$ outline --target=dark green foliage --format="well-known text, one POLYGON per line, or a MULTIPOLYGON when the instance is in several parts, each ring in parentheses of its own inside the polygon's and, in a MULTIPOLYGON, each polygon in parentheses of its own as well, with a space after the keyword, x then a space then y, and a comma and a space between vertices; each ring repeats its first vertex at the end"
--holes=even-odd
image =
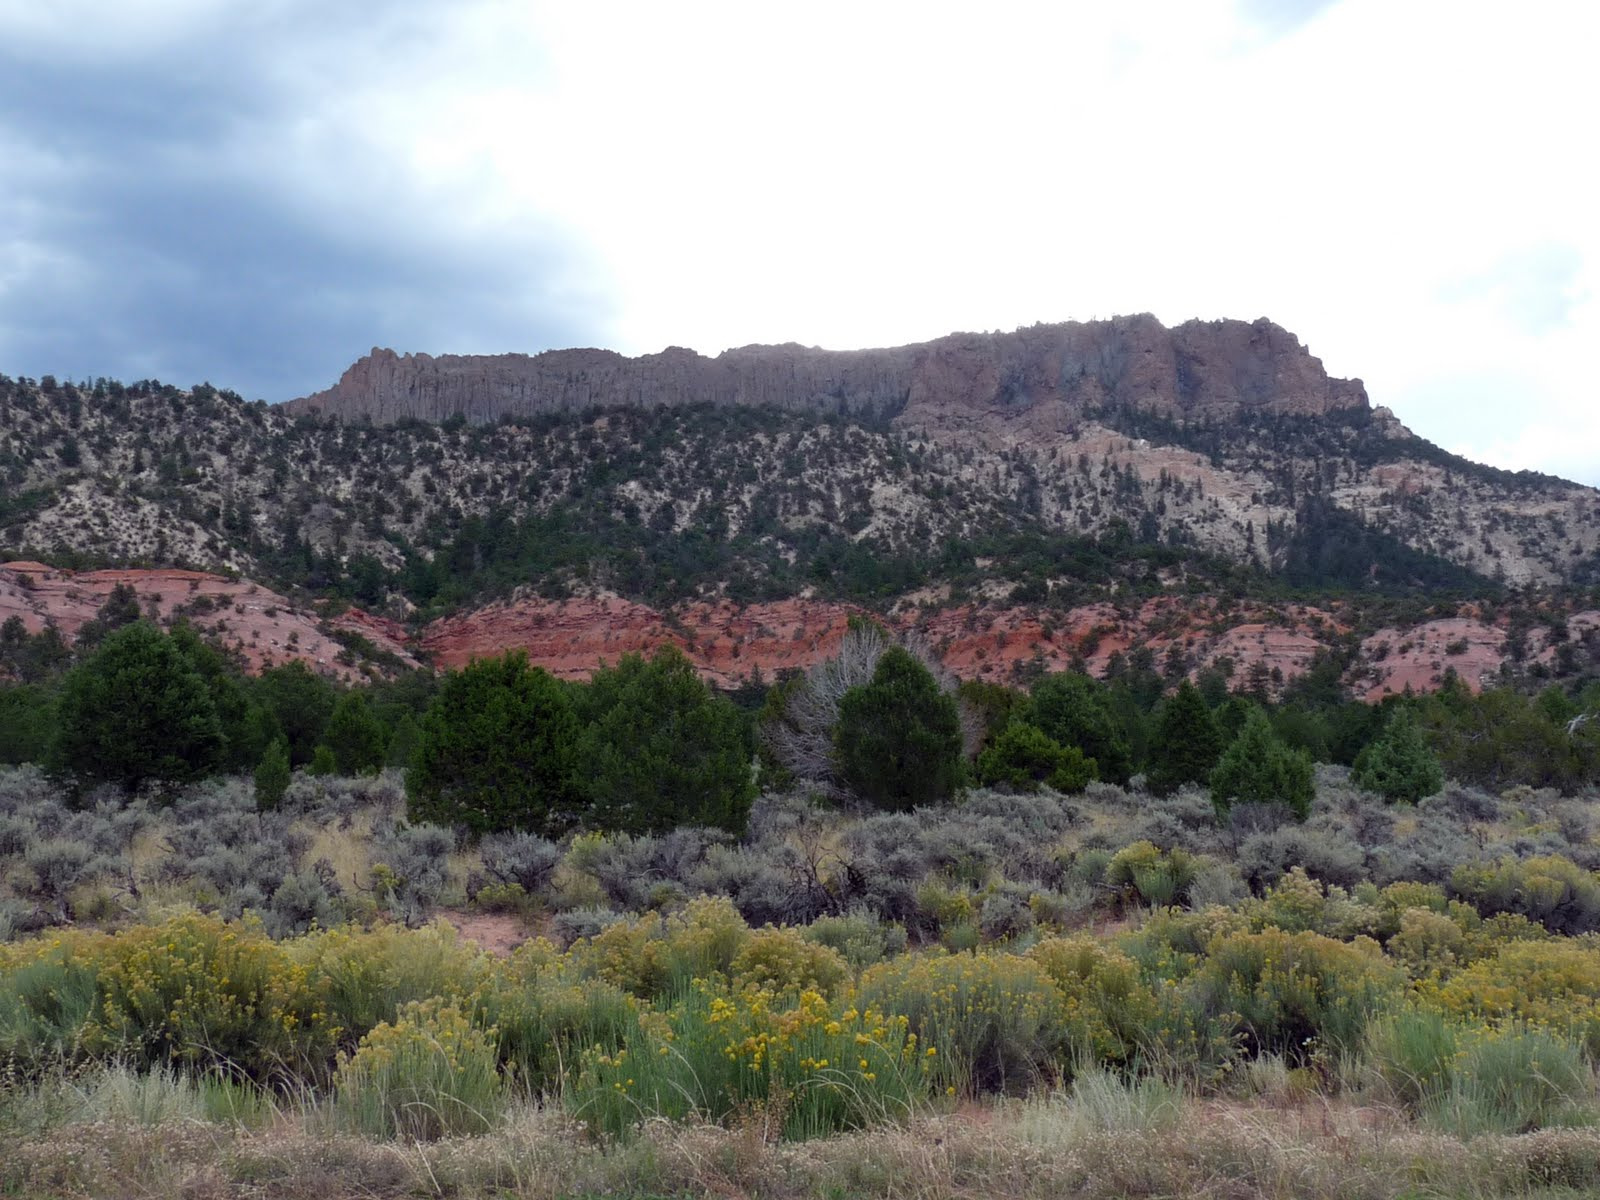
POLYGON ((1017 791, 1035 791, 1041 783, 1047 783, 1058 791, 1078 792, 1099 776, 1097 765, 1076 747, 1065 748, 1035 727, 1017 722, 1007 727, 978 758, 977 773, 979 783, 986 786, 1002 785, 1017 791))
POLYGON ((1300 820, 1308 816, 1314 793, 1313 765, 1305 752, 1289 748, 1275 734, 1265 713, 1258 709, 1250 712, 1240 733, 1223 754, 1210 779, 1212 799, 1221 814, 1237 803, 1286 805, 1300 820))
POLYGON ((269 745, 255 771, 253 779, 256 804, 258 809, 264 810, 275 809, 280 805, 291 780, 291 772, 286 744, 279 738, 269 745))
POLYGON ((1444 784, 1444 776, 1437 760, 1427 745, 1412 710, 1400 707, 1394 713, 1382 733, 1357 756, 1352 776, 1357 784, 1392 801, 1414 803, 1441 790, 1444 784))
POLYGON ((8 687, 0 686, 0 764, 42 763, 45 759, 54 727, 53 697, 41 686, 34 684, 20 684, 8 687))
POLYGON ((281 735, 288 745, 291 764, 297 766, 308 765, 331 717, 337 698, 337 692, 332 683, 309 668, 304 661, 297 660, 265 670, 256 681, 254 690, 257 701, 269 716, 275 736, 281 735))
POLYGON ((64 682, 58 708, 58 724, 51 757, 55 767, 86 780, 109 781, 133 788, 146 780, 183 781, 202 777, 218 767, 224 747, 222 728, 205 683, 170 638, 145 622, 137 622, 110 634, 92 656, 69 672, 64 682))
POLYGON ((364 691, 353 690, 340 697, 331 714, 322 743, 330 750, 338 773, 345 776, 376 774, 385 763, 386 735, 381 723, 375 718, 364 691))
POLYGON ((1369 528, 1359 518, 1320 496, 1307 498, 1296 513, 1295 530, 1283 554, 1281 575, 1293 587, 1324 589, 1376 590, 1391 593, 1413 593, 1432 596, 1445 592, 1479 596, 1499 594, 1498 584, 1436 555, 1414 549, 1390 534, 1369 528))
POLYGON ((517 653, 478 661, 446 676, 423 721, 406 783, 409 819, 445 825, 462 825, 478 833, 524 828, 548 836, 562 833, 574 823, 579 805, 573 782, 578 725, 567 690, 543 670, 529 668, 525 654, 517 653))
POLYGON ((402 712, 389 738, 385 761, 385 766, 403 769, 409 767, 420 740, 421 727, 419 722, 410 712, 402 712))
POLYGON ((1208 780, 1225 747, 1222 731, 1195 685, 1185 679, 1176 692, 1162 707, 1155 727, 1147 776, 1150 789, 1160 795, 1167 795, 1186 783, 1202 783, 1208 780))
POLYGON ((1086 758, 1095 760, 1102 779, 1125 786, 1132 773, 1133 763, 1126 736, 1117 719, 1108 688, 1086 675, 1071 672, 1048 675, 1033 686, 1028 704, 1021 711, 1021 720, 1038 728, 1063 747, 1077 747, 1086 758))
POLYGON ((1565 724, 1558 723, 1535 701, 1508 688, 1487 689, 1475 696, 1452 674, 1438 693, 1423 702, 1421 721, 1446 777, 1496 790, 1516 784, 1557 788, 1568 792, 1600 778, 1600 729, 1593 720, 1569 733, 1565 724))
POLYGON ((879 659, 870 683, 848 690, 840 700, 834 743, 842 779, 861 797, 881 808, 900 810, 948 801, 963 782, 964 766, 959 712, 954 697, 941 692, 932 674, 910 653, 898 646, 888 648, 879 659))
POLYGON ((220 765, 223 770, 241 772, 251 770, 260 760, 272 738, 271 722, 267 715, 252 699, 238 664, 207 642, 186 622, 179 622, 169 633, 173 643, 205 683, 222 727, 224 744, 220 765))
POLYGON ((21 618, 14 615, 0 625, 0 670, 25 683, 43 683, 53 676, 71 659, 71 651, 54 625, 48 625, 37 634, 28 634, 21 618))
POLYGON ((1005 730, 1028 701, 1027 693, 1011 687, 976 679, 962 681, 957 690, 958 698, 980 716, 984 723, 985 741, 991 741, 1005 730))
POLYGON ((80 649, 88 649, 98 645, 110 633, 140 619, 142 615, 136 591, 130 584, 120 583, 115 585, 93 618, 80 628, 77 640, 80 649))
POLYGON ((617 666, 596 672, 580 703, 590 722, 582 737, 581 784, 590 802, 587 822, 598 828, 635 833, 663 831, 684 824, 705 825, 742 833, 755 792, 753 773, 754 750, 748 720, 725 698, 715 695, 680 650, 668 644, 647 661, 638 655, 626 655, 617 666))

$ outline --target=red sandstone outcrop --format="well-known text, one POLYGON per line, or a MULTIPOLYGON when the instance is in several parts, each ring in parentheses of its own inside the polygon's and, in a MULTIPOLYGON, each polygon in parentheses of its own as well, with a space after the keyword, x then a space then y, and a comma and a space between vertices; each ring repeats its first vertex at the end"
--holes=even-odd
MULTIPOLYGON (((526 651, 532 663, 566 679, 586 678, 601 662, 614 663, 625 653, 649 654, 668 642, 682 649, 705 677, 722 686, 733 686, 758 671, 768 680, 785 670, 806 668, 834 654, 858 608, 826 601, 792 600, 739 607, 728 603, 687 605, 668 614, 615 597, 559 601, 523 600, 498 604, 436 620, 423 631, 422 646, 436 666, 449 668, 516 648, 526 651)), ((1122 612, 1107 602, 1064 611, 984 605, 901 610, 890 622, 901 632, 917 635, 957 676, 1009 683, 1032 670, 1064 670, 1082 661, 1092 673, 1104 674, 1113 656, 1148 646, 1160 667, 1175 646, 1192 673, 1226 658, 1234 664, 1234 678, 1242 682, 1258 663, 1278 682, 1293 681, 1341 628, 1326 612, 1301 606, 1276 611, 1242 610, 1220 619, 1210 603, 1163 597, 1122 612)))
POLYGON ((632 359, 600 348, 486 356, 407 354, 377 348, 349 368, 334 387, 288 404, 289 411, 317 410, 384 423, 410 417, 436 421, 459 414, 476 421, 602 406, 656 407, 703 403, 830 411, 842 406, 896 416, 900 425, 950 431, 1030 414, 1030 425, 1064 430, 1096 408, 1111 406, 1142 408, 1176 419, 1227 419, 1246 409, 1313 414, 1368 404, 1360 381, 1331 379, 1295 336, 1269 321, 1191 321, 1169 330, 1146 314, 1101 321, 1035 326, 1010 333, 955 334, 926 343, 888 349, 830 351, 791 344, 737 348, 712 358, 678 347, 632 359))
MULTIPOLYGON (((364 677, 359 665, 315 614, 297 608, 283 596, 248 580, 235 580, 208 573, 173 569, 76 572, 56 569, 34 562, 20 561, 0 564, 0 622, 17 615, 31 634, 53 623, 69 642, 95 614, 117 584, 132 585, 148 615, 166 625, 181 617, 240 655, 251 671, 300 658, 322 673, 349 681, 364 677)), ((346 629, 358 633, 408 666, 420 665, 407 648, 405 630, 392 622, 352 609, 325 624, 332 630, 346 629)))

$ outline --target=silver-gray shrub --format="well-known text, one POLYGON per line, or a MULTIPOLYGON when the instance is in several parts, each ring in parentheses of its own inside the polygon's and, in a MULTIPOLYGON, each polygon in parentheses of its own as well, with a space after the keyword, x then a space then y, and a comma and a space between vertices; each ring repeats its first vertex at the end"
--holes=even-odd
POLYGON ((858 908, 842 915, 820 917, 803 930, 805 937, 839 952, 854 969, 860 970, 905 951, 909 941, 905 928, 900 924, 882 921, 869 910, 858 908))
POLYGON ((609 908, 591 908, 568 909, 555 914, 551 920, 551 930, 556 940, 564 946, 569 946, 580 938, 591 938, 610 926, 623 920, 623 915, 609 908))
POLYGON ((478 848, 484 871, 499 884, 517 884, 529 897, 546 892, 563 856, 562 849, 555 843, 525 830, 486 835, 480 842, 478 848))
POLYGON ((387 867, 391 877, 379 901, 408 925, 415 926, 423 923, 442 898, 449 881, 449 859, 455 848, 455 836, 450 830, 430 825, 400 825, 375 842, 372 855, 373 864, 387 867))
POLYGON ((1313 878, 1326 883, 1349 888, 1367 877, 1366 852, 1339 828, 1288 825, 1271 832, 1253 835, 1240 844, 1237 857, 1238 871, 1258 893, 1275 884, 1293 867, 1300 866, 1313 878))
POLYGON ((793 845, 780 844, 757 846, 712 846, 689 880, 689 891, 728 896, 749 925, 781 924, 802 925, 830 910, 834 899, 824 886, 816 864, 793 845))

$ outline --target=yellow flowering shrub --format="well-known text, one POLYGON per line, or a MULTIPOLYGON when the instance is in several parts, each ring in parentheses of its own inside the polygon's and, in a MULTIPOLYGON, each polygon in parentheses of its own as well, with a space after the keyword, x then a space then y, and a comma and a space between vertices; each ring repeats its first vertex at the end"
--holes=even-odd
POLYGON ((43 938, 0 946, 0 1060, 32 1065, 70 1060, 86 1051, 85 1035, 99 1010, 99 964, 110 935, 74 929, 43 938))
POLYGON ((597 1047, 609 1052, 621 1047, 635 1025, 640 1001, 601 979, 569 979, 558 971, 546 971, 528 980, 519 980, 512 972, 498 978, 475 997, 475 1010, 496 1032, 496 1049, 500 1063, 532 1092, 549 1094, 560 1091, 564 1074, 575 1066, 583 1052, 597 1047))
POLYGON ((1467 936, 1460 924, 1443 913, 1431 909, 1411 908, 1400 914, 1398 931, 1388 940, 1387 952, 1416 978, 1431 973, 1449 971, 1468 956, 1467 936))
POLYGON ((801 989, 810 989, 830 995, 850 977, 849 966, 838 952, 808 939, 799 929, 770 927, 752 933, 732 961, 731 976, 735 983, 781 993, 801 989))
POLYGON ((650 1118, 757 1121, 767 1137, 802 1138, 905 1117, 927 1096, 936 1058, 920 1050, 905 1018, 851 1005, 840 1010, 814 989, 787 999, 756 988, 732 993, 719 984, 701 981, 673 1008, 662 1014, 639 1013, 621 1049, 595 1047, 586 1052, 567 1098, 575 1113, 596 1131, 620 1136, 650 1118))
POLYGON ((908 955, 876 966, 864 973, 857 992, 861 1005, 904 1015, 922 1044, 938 1054, 938 1084, 966 1092, 1000 1092, 1019 1089, 1053 1071, 1066 1040, 1065 1007, 1061 994, 1040 964, 1019 954, 982 953, 908 955))
POLYGON ((325 1002, 330 1020, 341 1029, 341 1043, 347 1050, 378 1023, 394 1020, 403 1004, 433 996, 463 997, 474 991, 492 969, 491 960, 470 943, 463 942, 449 923, 440 921, 418 930, 397 925, 382 925, 368 931, 348 926, 309 934, 285 944, 291 959, 308 974, 325 1002))
POLYGON ((1127 954, 1091 936, 1047 938, 1029 951, 1028 957, 1039 964, 1061 993, 1064 1004, 1062 1018, 1067 1040, 1074 1054, 1090 1056, 1094 1061, 1124 1064, 1135 1058, 1148 1030, 1154 1026, 1159 1011, 1155 992, 1141 981, 1138 965, 1127 954))
POLYGON ((1335 1049, 1357 1047, 1371 1017, 1398 999, 1405 983, 1403 973, 1386 961, 1377 943, 1363 937, 1347 944, 1312 932, 1291 933, 1270 928, 1257 933, 1235 933, 1217 939, 1191 981, 1196 1001, 1207 1014, 1230 1021, 1255 1053, 1282 1053, 1301 1058, 1315 1045, 1335 1049))
POLYGON ((497 1072, 493 1030, 484 1030, 458 1005, 436 998, 404 1005, 393 1022, 381 1022, 363 1037, 353 1055, 342 1056, 336 1082, 335 1109, 348 1125, 366 1135, 414 1140, 487 1132, 503 1106, 504 1090, 497 1072))
POLYGON ((1424 984, 1419 994, 1423 1004, 1452 1017, 1474 1023, 1498 1024, 1512 1021, 1580 1042, 1592 1056, 1600 1057, 1600 950, 1572 941, 1520 941, 1504 944, 1493 957, 1482 959, 1445 980, 1424 984))
POLYGON ((590 939, 580 939, 569 952, 569 958, 582 973, 598 977, 642 999, 656 999, 687 986, 693 979, 728 973, 734 959, 751 933, 732 902, 723 897, 701 897, 688 903, 680 912, 666 918, 654 912, 609 926, 590 939))
POLYGON ((1145 839, 1128 845, 1112 856, 1106 868, 1105 883, 1120 892, 1125 900, 1133 900, 1159 908, 1185 903, 1201 863, 1181 847, 1165 853, 1145 839))
POLYGON ((98 969, 100 1010, 86 1032, 86 1044, 97 1053, 134 1056, 140 1062, 176 1061, 245 1072, 258 1078, 285 1069, 310 1069, 328 1058, 338 1027, 305 965, 295 961, 283 944, 272 942, 259 927, 188 913, 157 925, 135 926, 101 942, 98 969))

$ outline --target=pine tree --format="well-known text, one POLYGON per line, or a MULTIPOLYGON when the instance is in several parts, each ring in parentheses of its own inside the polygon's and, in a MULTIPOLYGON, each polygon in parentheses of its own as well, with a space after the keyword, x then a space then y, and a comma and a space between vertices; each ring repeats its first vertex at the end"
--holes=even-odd
POLYGON ((1284 804, 1302 821, 1308 814, 1314 795, 1314 775, 1311 760, 1305 752, 1291 749, 1277 737, 1264 711, 1252 708, 1238 736, 1223 754, 1210 779, 1212 800, 1220 815, 1227 813, 1233 803, 1284 804))
POLYGON ((667 645, 648 661, 637 655, 626 655, 617 667, 597 671, 579 703, 591 720, 582 737, 583 787, 591 804, 585 819, 597 828, 635 833, 658 832, 687 824, 713 826, 742 834, 754 796, 754 749, 748 722, 729 700, 714 694, 679 648, 667 645))
POLYGON ((1048 675, 1034 685, 1028 702, 1020 714, 1023 721, 1038 728, 1063 747, 1076 747, 1096 762, 1101 778, 1125 786, 1132 774, 1132 757, 1126 736, 1120 727, 1106 687, 1087 675, 1071 672, 1048 675))
POLYGON ((291 772, 286 744, 278 738, 269 745, 255 771, 253 781, 257 810, 275 809, 280 805, 291 780, 291 772))
POLYGON ((579 805, 573 782, 579 729, 567 689, 541 669, 531 669, 521 652, 475 662, 447 676, 424 716, 406 781, 409 819, 445 825, 462 824, 478 833, 523 828, 547 836, 559 836, 575 822, 579 805))
POLYGON ((1360 752, 1354 764, 1353 778, 1358 785, 1391 801, 1415 803, 1442 790, 1445 775, 1428 745, 1411 709, 1399 708, 1380 735, 1360 752))
POLYGON ((338 773, 345 776, 376 774, 384 765, 386 745, 385 731, 372 712, 364 692, 353 690, 341 697, 332 711, 322 743, 331 751, 338 773))
POLYGON ((1158 795, 1168 795, 1186 783, 1202 783, 1208 780, 1224 749, 1224 741, 1221 729, 1197 687, 1185 678, 1174 695, 1163 705, 1157 721, 1147 778, 1150 789, 1158 795))
POLYGON ((902 647, 891 647, 879 658, 870 683, 848 690, 840 701, 834 741, 842 779, 856 794, 882 808, 899 810, 948 801, 965 780, 960 715, 954 698, 940 691, 936 680, 924 665, 902 647))
POLYGON ((178 782, 204 777, 218 767, 223 749, 223 735, 217 712, 203 680, 169 638, 151 624, 142 621, 127 625, 107 636, 96 652, 66 675, 57 710, 57 726, 51 756, 54 766, 85 779, 113 782, 132 788, 147 780, 178 782))

